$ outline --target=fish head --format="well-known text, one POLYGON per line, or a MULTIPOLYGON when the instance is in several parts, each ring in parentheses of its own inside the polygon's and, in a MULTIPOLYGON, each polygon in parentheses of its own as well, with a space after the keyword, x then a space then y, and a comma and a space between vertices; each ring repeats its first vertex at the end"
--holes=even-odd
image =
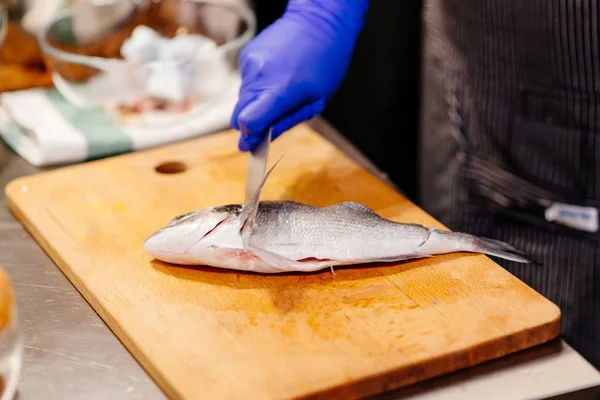
POLYGON ((225 206, 212 207, 176 216, 163 227, 152 234, 144 243, 144 250, 154 258, 165 262, 179 264, 201 264, 202 260, 197 258, 197 251, 191 252, 190 250, 204 247, 209 248, 211 243, 204 243, 211 233, 215 232, 215 228, 222 225, 227 221, 233 221, 243 207, 239 205, 225 206))

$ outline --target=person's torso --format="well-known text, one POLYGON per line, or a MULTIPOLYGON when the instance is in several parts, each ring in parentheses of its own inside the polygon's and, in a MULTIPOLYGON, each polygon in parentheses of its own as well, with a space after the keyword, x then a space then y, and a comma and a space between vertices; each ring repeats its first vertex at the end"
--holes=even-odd
POLYGON ((555 202, 600 208, 600 9, 597 0, 426 0, 424 14, 424 57, 421 126, 421 193, 419 202, 424 209, 451 228, 509 242, 543 264, 544 269, 498 261, 517 276, 559 305, 563 314, 563 332, 575 348, 600 368, 600 318, 595 305, 600 303, 600 252, 600 232, 588 233, 561 227, 545 218, 545 207, 555 202))
POLYGON ((475 157, 493 161, 506 170, 565 201, 583 204, 600 204, 600 94, 600 12, 596 1, 518 0, 431 0, 425 2, 425 30, 428 62, 426 66, 425 85, 432 84, 427 78, 438 82, 437 96, 444 96, 445 108, 434 111, 450 121, 424 121, 424 134, 448 136, 447 129, 454 129, 453 139, 462 141, 462 149, 475 157))

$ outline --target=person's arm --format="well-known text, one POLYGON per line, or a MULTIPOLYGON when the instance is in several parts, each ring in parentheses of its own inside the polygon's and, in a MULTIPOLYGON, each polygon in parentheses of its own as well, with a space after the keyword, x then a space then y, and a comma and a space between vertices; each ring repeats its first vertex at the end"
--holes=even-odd
POLYGON ((242 152, 254 148, 269 128, 273 128, 273 139, 292 127, 319 114, 344 79, 359 34, 369 5, 369 0, 290 0, 283 16, 263 31, 244 48, 239 56, 242 82, 238 100, 231 119, 232 126, 242 132, 238 147, 242 152))

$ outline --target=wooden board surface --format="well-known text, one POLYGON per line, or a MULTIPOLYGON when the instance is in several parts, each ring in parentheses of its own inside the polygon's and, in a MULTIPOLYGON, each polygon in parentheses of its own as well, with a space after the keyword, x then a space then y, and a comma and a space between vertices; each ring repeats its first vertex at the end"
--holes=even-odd
MULTIPOLYGON (((12 284, 11 279, 7 272, 0 265, 0 336, 2 336, 2 332, 5 327, 10 323, 13 318, 13 308, 15 300, 14 290, 12 284)), ((0 385, 0 395, 2 392, 0 383, 0 385)))
POLYGON ((0 60, 0 92, 18 90, 22 90, 41 87, 47 88, 52 87, 52 82, 50 74, 38 66, 25 66, 21 64, 7 63, 3 63, 0 60))
MULTIPOLYGON (((142 249, 143 240, 177 214, 213 205, 243 201, 248 155, 236 150, 237 133, 230 131, 161 148, 98 161, 17 179, 6 186, 7 204, 68 277, 170 397, 187 399, 284 398, 352 398, 374 394, 488 360, 553 339, 558 335, 560 315, 558 308, 483 255, 456 254, 391 265, 373 265, 337 269, 337 277, 326 271, 308 274, 262 275, 205 268, 185 268, 153 261, 142 249), (157 172, 154 167, 167 162, 181 162, 188 166, 184 172, 167 174, 157 172)), ((269 166, 283 154, 283 158, 264 188, 263 199, 291 199, 322 206, 344 201, 360 201, 388 219, 434 225, 436 221, 361 168, 304 124, 273 142, 269 166)))
POLYGON ((4 41, 0 45, 0 92, 26 89, 36 87, 52 87, 52 80, 50 72, 45 67, 42 52, 36 37, 28 33, 14 21, 9 21, 4 41))

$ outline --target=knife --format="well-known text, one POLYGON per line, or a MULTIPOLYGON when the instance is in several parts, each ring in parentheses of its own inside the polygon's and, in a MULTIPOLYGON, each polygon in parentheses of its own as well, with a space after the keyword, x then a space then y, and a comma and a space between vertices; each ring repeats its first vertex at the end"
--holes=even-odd
POLYGON ((245 200, 246 204, 248 203, 260 185, 264 177, 266 170, 266 166, 268 158, 270 142, 271 142, 272 134, 271 129, 269 129, 268 133, 261 143, 256 147, 254 151, 251 151, 248 167, 245 200))

